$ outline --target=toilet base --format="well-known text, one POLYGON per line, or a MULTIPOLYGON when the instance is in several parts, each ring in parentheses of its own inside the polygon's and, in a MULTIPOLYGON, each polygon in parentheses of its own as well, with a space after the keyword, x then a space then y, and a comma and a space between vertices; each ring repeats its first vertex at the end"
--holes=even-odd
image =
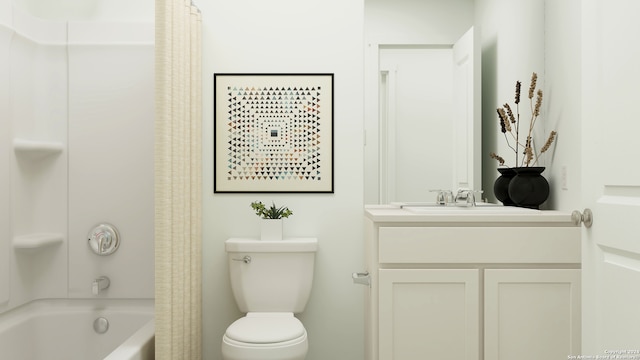
POLYGON ((240 342, 230 339, 225 335, 222 342, 222 352, 223 360, 304 360, 308 350, 308 341, 306 332, 300 338, 280 343, 270 344, 252 344, 240 342))

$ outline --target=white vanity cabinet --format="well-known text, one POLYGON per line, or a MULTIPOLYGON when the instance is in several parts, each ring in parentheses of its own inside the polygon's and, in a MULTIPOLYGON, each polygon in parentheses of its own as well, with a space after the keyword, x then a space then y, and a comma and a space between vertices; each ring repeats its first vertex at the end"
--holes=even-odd
POLYGON ((580 228, 572 223, 570 214, 560 212, 536 211, 512 214, 466 213, 462 214, 413 214, 401 209, 376 207, 365 211, 366 259, 371 279, 370 295, 367 300, 366 360, 401 360, 434 359, 442 360, 563 359, 580 352, 580 228))

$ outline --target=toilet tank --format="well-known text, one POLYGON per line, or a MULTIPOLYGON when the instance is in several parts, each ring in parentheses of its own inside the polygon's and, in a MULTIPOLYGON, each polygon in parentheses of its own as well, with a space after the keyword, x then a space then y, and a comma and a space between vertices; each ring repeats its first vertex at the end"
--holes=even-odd
POLYGON ((225 243, 230 273, 230 279, 233 295, 241 312, 289 312, 298 313, 303 311, 309 298, 313 280, 315 254, 317 249, 317 238, 296 238, 277 241, 266 241, 249 239, 229 238, 225 243))

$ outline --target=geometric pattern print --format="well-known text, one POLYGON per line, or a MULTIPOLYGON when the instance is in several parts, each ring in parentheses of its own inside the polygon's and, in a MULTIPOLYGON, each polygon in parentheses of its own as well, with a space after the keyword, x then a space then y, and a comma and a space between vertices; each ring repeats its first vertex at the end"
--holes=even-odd
POLYGON ((321 113, 321 87, 291 87, 285 86, 267 87, 251 87, 229 86, 227 90, 228 98, 228 108, 227 127, 228 137, 227 180, 241 181, 270 180, 321 181, 320 147, 321 141, 320 125, 321 113))

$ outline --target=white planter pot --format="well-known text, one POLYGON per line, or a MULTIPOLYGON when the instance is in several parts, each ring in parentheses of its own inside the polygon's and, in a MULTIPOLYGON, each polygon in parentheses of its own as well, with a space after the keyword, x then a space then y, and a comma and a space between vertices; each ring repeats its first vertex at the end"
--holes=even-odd
POLYGON ((264 240, 271 241, 277 241, 282 240, 283 228, 283 223, 282 219, 261 219, 261 240, 266 241, 264 240))

